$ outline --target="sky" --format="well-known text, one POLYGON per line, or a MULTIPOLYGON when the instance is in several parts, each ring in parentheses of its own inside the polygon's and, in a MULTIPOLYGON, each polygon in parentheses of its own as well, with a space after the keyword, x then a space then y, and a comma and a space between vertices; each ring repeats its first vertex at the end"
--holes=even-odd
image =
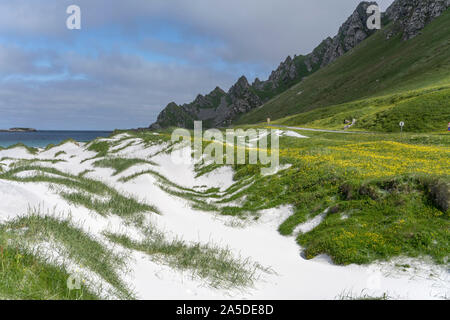
MULTIPOLYGON (((191 102, 199 93, 206 94, 218 86, 226 91, 243 74, 252 82, 256 76, 263 80, 289 55, 307 54, 325 38, 336 34, 339 27, 356 8, 359 0, 125 0, 0 0, 0 129, 15 127, 29 127, 45 130, 105 130, 148 127, 167 104, 173 101, 179 104, 191 102), (66 25, 67 9, 72 4, 81 8, 81 30, 69 30, 66 25)), ((379 4, 383 12, 394 0, 380 0, 379 4)))

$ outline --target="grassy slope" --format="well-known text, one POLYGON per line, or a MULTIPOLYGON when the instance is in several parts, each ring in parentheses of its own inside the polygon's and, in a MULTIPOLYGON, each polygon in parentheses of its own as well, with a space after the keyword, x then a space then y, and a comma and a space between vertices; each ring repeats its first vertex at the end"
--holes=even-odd
MULTIPOLYGON (((295 212, 278 227, 282 235, 292 235, 297 226, 320 214, 329 207, 329 213, 318 227, 309 232, 296 234, 297 240, 304 250, 305 257, 310 258, 322 253, 329 254, 337 264, 366 263, 379 259, 387 260, 395 256, 403 255, 415 257, 429 254, 438 263, 447 263, 450 225, 449 218, 450 185, 449 138, 444 134, 410 134, 341 134, 309 132, 310 139, 302 139, 285 137, 280 140, 280 164, 292 164, 290 168, 269 176, 260 176, 260 165, 235 165, 235 184, 224 192, 209 190, 207 195, 194 190, 183 189, 174 185, 167 186, 166 192, 188 200, 192 207, 207 211, 215 211, 244 219, 259 219, 261 210, 290 204, 295 212)), ((209 165, 195 167, 199 175, 210 171, 209 165)), ((126 179, 132 179, 142 174, 153 174, 149 172, 143 172, 126 179)))
POLYGON ((404 132, 419 132, 442 131, 447 130, 447 123, 450 118, 450 86, 439 87, 409 91, 402 93, 389 95, 375 98, 371 98, 329 107, 318 108, 308 112, 302 113, 277 120, 272 123, 276 124, 287 125, 294 125, 313 128, 344 129, 344 120, 358 119, 352 130, 359 130, 389 132, 400 132, 399 121, 405 121, 404 132))
MULTIPOLYGON (((400 35, 387 40, 383 29, 375 34, 332 64, 312 75, 308 78, 273 99, 260 108, 256 109, 240 118, 238 124, 262 122, 268 117, 278 119, 295 114, 300 114, 289 124, 301 123, 302 113, 307 112, 320 107, 331 106, 371 97, 397 94, 410 90, 418 90, 429 87, 438 87, 450 84, 450 41, 448 31, 450 27, 450 11, 448 11, 423 30, 422 34, 409 41, 402 41, 400 35)), ((445 101, 439 105, 447 111, 449 107, 445 101)), ((324 116, 330 117, 337 111, 333 110, 324 116)), ((386 128, 375 127, 381 130, 386 128)), ((376 109, 371 111, 376 114, 376 109)), ((321 119, 317 117, 311 120, 321 119)))

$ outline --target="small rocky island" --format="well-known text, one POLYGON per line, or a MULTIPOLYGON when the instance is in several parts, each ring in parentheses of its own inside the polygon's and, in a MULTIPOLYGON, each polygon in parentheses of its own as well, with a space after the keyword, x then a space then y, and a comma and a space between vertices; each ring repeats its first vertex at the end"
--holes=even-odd
POLYGON ((12 128, 8 129, 0 129, 0 132, 35 132, 38 130, 31 128, 12 128))

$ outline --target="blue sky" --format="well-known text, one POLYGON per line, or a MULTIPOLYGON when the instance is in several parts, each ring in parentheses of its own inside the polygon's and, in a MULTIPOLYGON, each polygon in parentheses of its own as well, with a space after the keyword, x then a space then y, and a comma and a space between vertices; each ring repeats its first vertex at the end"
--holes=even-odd
MULTIPOLYGON (((264 79, 289 55, 308 53, 327 36, 335 36, 338 28, 353 11, 359 1, 349 0, 167 0, 131 0, 123 1, 101 0, 0 0, 0 128, 19 127, 34 127, 40 129, 105 129, 145 127, 151 124, 162 109, 171 101, 181 104, 192 101, 198 93, 204 94, 219 86, 226 91, 243 74, 251 81, 256 77, 264 79), (73 3, 81 8, 82 30, 68 30, 66 26, 66 8, 73 3)), ((384 11, 393 0, 383 0, 378 2, 384 11)))

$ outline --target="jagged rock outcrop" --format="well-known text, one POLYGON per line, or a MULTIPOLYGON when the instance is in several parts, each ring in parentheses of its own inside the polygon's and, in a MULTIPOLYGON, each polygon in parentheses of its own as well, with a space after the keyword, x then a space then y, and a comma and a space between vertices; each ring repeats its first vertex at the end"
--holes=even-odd
POLYGON ((162 110, 158 117, 156 122, 150 126, 151 129, 158 130, 164 128, 173 126, 178 127, 189 128, 193 126, 193 119, 191 115, 182 107, 177 105, 175 102, 171 102, 162 110))
POLYGON ((293 60, 289 55, 285 61, 281 63, 277 69, 273 71, 266 82, 266 84, 270 84, 271 88, 273 89, 277 88, 280 83, 287 83, 297 78, 299 71, 295 63, 296 56, 293 60))
POLYGON ((394 22, 394 30, 387 35, 390 37, 394 34, 401 32, 404 40, 410 39, 418 35, 423 28, 434 19, 441 15, 446 10, 450 7, 450 0, 396 0, 386 11, 385 15, 389 20, 394 22))
POLYGON ((355 47, 376 31, 377 30, 369 30, 367 26, 367 21, 369 17, 367 13, 367 8, 372 5, 377 5, 377 2, 361 2, 353 13, 340 28, 338 34, 333 38, 326 38, 312 53, 308 55, 306 60, 305 60, 308 70, 314 70, 314 67, 320 66, 321 68, 331 63, 347 52, 355 47))
MULTIPOLYGON (((274 70, 266 81, 262 81, 258 78, 250 85, 245 77, 241 77, 230 89, 227 93, 217 87, 209 94, 205 96, 199 95, 192 103, 179 106, 173 103, 169 104, 161 113, 156 122, 149 128, 156 129, 172 126, 186 127, 191 128, 195 120, 203 120, 205 127, 220 127, 227 126, 242 114, 260 106, 275 96, 281 93, 318 70, 328 65, 352 49, 373 34, 377 30, 368 30, 367 21, 370 15, 366 13, 368 7, 378 3, 365 1, 360 3, 350 17, 342 24, 337 35, 324 40, 309 54, 305 56, 301 55, 292 58, 289 56, 274 70)), ((383 15, 384 19, 393 23, 394 27, 392 32, 403 32, 403 38, 407 40, 415 36, 430 22, 449 8, 450 0, 396 0, 383 15)))

